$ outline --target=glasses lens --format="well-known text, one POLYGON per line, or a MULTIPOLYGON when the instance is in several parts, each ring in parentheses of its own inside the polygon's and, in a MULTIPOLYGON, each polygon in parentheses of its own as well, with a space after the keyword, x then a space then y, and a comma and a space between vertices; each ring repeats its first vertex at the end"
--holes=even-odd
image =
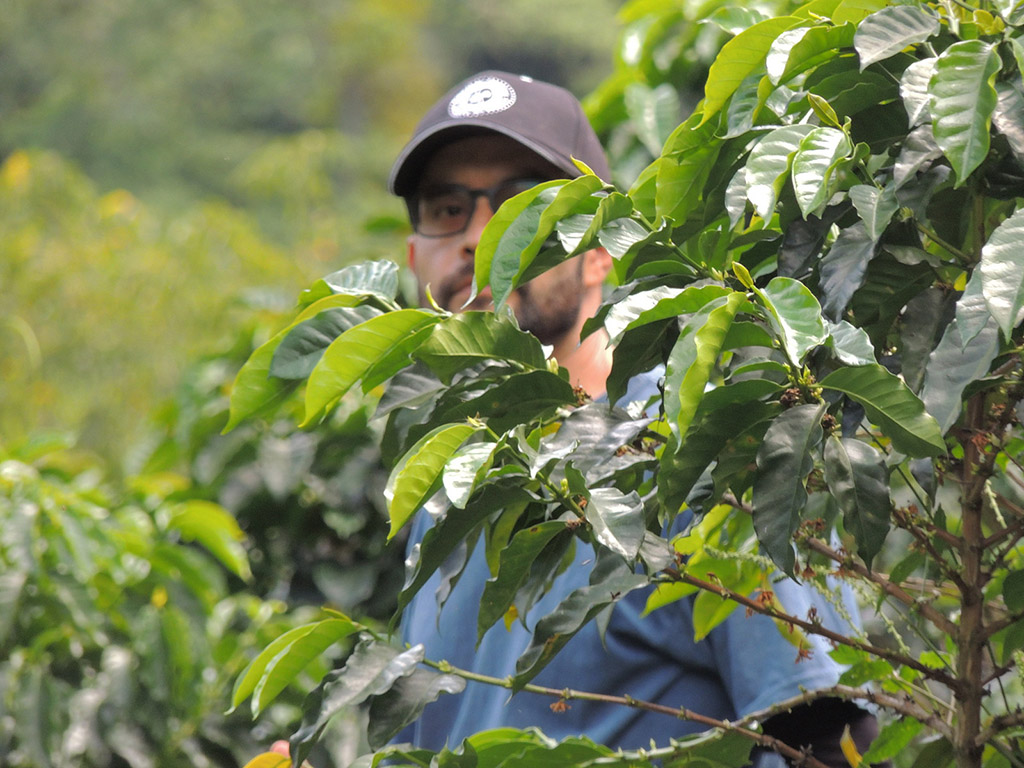
POLYGON ((461 231, 466 227, 474 206, 474 197, 468 189, 457 187, 425 192, 418 199, 416 209, 417 214, 416 231, 425 236, 440 236, 454 234, 461 231))

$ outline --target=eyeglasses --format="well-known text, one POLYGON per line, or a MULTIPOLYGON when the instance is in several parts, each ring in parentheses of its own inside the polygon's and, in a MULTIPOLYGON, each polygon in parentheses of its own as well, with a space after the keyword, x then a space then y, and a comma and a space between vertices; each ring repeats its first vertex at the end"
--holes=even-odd
POLYGON ((457 184, 442 184, 428 187, 412 196, 407 201, 413 229, 418 234, 425 237, 445 237, 463 233, 474 215, 478 198, 483 197, 487 199, 492 212, 509 199, 541 183, 542 179, 524 178, 507 180, 487 189, 473 189, 457 184))

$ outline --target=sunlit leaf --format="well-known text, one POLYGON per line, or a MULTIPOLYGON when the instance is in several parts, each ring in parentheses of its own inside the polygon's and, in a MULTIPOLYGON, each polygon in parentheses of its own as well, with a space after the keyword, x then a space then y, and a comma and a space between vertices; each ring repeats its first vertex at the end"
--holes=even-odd
POLYGON ((456 372, 486 360, 504 360, 524 370, 545 370, 547 366, 542 346, 534 335, 521 331, 510 319, 491 312, 472 311, 450 316, 435 327, 430 337, 415 352, 415 356, 424 362, 445 382, 456 372))
POLYGON ((842 392, 864 407, 869 420, 880 427, 883 433, 890 439, 897 450, 914 457, 935 456, 945 453, 945 445, 939 425, 925 410, 923 404, 906 386, 902 381, 879 364, 838 369, 819 381, 822 387, 842 392))
POLYGON ((653 156, 659 155, 667 138, 679 123, 681 108, 677 91, 670 84, 664 83, 653 88, 639 83, 634 83, 626 88, 624 102, 630 122, 642 142, 653 156))
POLYGON ((888 760, 902 753, 911 743, 924 727, 924 723, 911 717, 903 717, 894 720, 883 726, 871 744, 870 749, 863 755, 865 765, 871 765, 888 760))
POLYGON ((1001 82, 996 85, 998 96, 997 106, 993 115, 993 123, 1000 133, 1005 136, 1013 152, 1019 157, 1024 158, 1024 83, 1017 86, 1007 82, 1001 82))
POLYGON ((855 185, 849 189, 848 194, 865 226, 868 238, 877 241, 881 236, 899 207, 894 188, 890 186, 883 189, 870 185, 855 185))
POLYGON ((270 376, 282 379, 304 379, 310 374, 328 346, 340 335, 356 325, 382 314, 380 310, 368 305, 352 307, 339 307, 326 309, 290 329, 275 349, 269 371, 270 376))
POLYGON ((790 30, 781 34, 776 40, 766 58, 766 65, 769 77, 775 85, 789 80, 794 76, 837 56, 842 49, 853 45, 855 28, 852 24, 830 25, 790 30))
POLYGON ((745 175, 747 195, 756 212, 764 221, 766 226, 771 217, 780 192, 788 176, 791 161, 799 149, 802 141, 808 134, 815 130, 814 126, 803 124, 797 124, 774 129, 763 138, 751 152, 747 160, 745 175))
POLYGON ((410 339, 420 330, 438 322, 441 318, 432 312, 414 309, 403 309, 376 317, 354 327, 332 342, 309 377, 305 398, 305 417, 302 425, 310 424, 361 380, 370 373, 377 364, 399 350, 407 347, 410 339))
POLYGON ((244 768, 291 768, 292 763, 290 758, 276 753, 264 753, 257 756, 245 764, 244 768))
POLYGON ((710 376, 716 365, 730 327, 737 313, 746 300, 745 295, 735 292, 728 296, 711 302, 689 317, 682 326, 678 339, 669 357, 666 368, 665 409, 672 431, 678 438, 685 434, 701 400, 710 376))
POLYGON ((860 67, 862 71, 874 62, 889 58, 910 45, 925 42, 940 31, 939 17, 929 8, 916 5, 905 5, 883 8, 865 19, 858 25, 854 45, 860 59, 860 67))
POLYGON ((821 307, 811 291, 800 281, 785 277, 774 277, 758 295, 768 312, 770 321, 778 334, 786 355, 793 366, 799 367, 807 353, 827 340, 828 331, 821 313, 821 307))
POLYGON ((643 539, 645 530, 642 504, 639 496, 635 491, 625 494, 614 488, 595 488, 590 491, 589 500, 585 510, 586 518, 591 525, 596 539, 604 546, 630 560, 637 557, 643 539))
POLYGON ((380 260, 376 261, 366 261, 346 266, 322 279, 335 294, 347 294, 359 296, 372 295, 389 302, 393 301, 397 295, 399 282, 399 270, 397 265, 389 260, 380 260))
POLYGON ((479 430, 479 426, 464 423, 443 426, 435 429, 422 438, 411 448, 402 461, 390 474, 384 495, 387 501, 390 524, 389 539, 393 537, 425 502, 440 482, 445 465, 468 438, 479 430))
POLYGON ((837 357, 842 363, 852 366, 867 365, 877 362, 873 346, 867 333, 862 329, 854 326, 844 320, 840 320, 837 324, 827 320, 830 337, 829 341, 837 357))
POLYGON ((1024 206, 998 226, 983 247, 980 268, 982 279, 982 290, 990 312, 998 323, 1004 337, 1008 338, 1019 320, 1024 304, 1024 250, 1021 246, 1024 241, 1024 206))
POLYGON ((956 42, 939 55, 929 87, 932 98, 930 106, 935 140, 954 169, 957 178, 956 186, 960 186, 988 154, 991 120, 998 98, 994 86, 994 80, 1000 68, 1000 60, 994 46, 979 40, 956 42))
POLYGON ((839 162, 852 151, 852 145, 844 132, 833 128, 821 127, 811 131, 802 139, 792 164, 792 178, 795 194, 802 213, 805 218, 822 208, 829 198, 830 182, 833 173, 839 162))
POLYGON ((778 17, 763 21, 745 30, 725 44, 709 71, 705 87, 705 97, 702 110, 703 120, 707 121, 718 112, 744 79, 764 66, 764 61, 775 39, 787 30, 807 23, 803 20, 795 17, 778 17))
POLYGON ((618 344, 625 332, 642 325, 671 317, 690 314, 698 310, 712 300, 729 294, 730 290, 724 286, 716 285, 700 285, 688 287, 684 289, 667 286, 662 286, 646 291, 635 292, 613 306, 605 319, 605 328, 609 335, 611 344, 618 344))
POLYGON ((935 70, 936 58, 930 57, 912 62, 903 72, 900 82, 900 92, 908 116, 909 126, 914 127, 926 121, 930 123, 931 119, 930 110, 930 95, 927 87, 935 70))
POLYGON ((464 508, 473 492, 492 463, 496 444, 488 442, 464 445, 449 461, 444 467, 442 479, 446 494, 453 505, 458 508, 464 508))

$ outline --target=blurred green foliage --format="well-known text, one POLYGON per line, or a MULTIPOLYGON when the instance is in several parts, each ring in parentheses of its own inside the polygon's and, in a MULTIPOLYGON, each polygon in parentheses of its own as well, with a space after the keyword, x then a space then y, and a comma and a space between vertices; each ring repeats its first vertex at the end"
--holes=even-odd
POLYGON ((456 0, 300 0, 190 0, 186 2, 9 0, 0 19, 0 443, 9 445, 43 428, 71 428, 80 434, 79 444, 116 461, 143 433, 147 412, 171 393, 188 360, 232 344, 232 331, 253 307, 277 306, 317 276, 363 258, 404 257, 403 206, 384 191, 389 165, 422 111, 452 82, 481 66, 498 66, 565 83, 581 94, 607 74, 617 1, 567 3, 564 7, 524 0, 493 6, 456 0))

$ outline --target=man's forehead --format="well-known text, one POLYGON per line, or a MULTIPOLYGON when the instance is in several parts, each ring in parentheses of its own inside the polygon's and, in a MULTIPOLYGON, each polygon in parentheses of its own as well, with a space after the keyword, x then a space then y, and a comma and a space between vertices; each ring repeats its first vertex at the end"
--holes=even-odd
POLYGON ((456 181, 462 176, 477 174, 486 174, 497 179, 527 176, 541 178, 557 178, 565 175, 553 165, 532 151, 510 138, 497 134, 486 134, 456 140, 439 148, 426 163, 419 184, 456 181))

